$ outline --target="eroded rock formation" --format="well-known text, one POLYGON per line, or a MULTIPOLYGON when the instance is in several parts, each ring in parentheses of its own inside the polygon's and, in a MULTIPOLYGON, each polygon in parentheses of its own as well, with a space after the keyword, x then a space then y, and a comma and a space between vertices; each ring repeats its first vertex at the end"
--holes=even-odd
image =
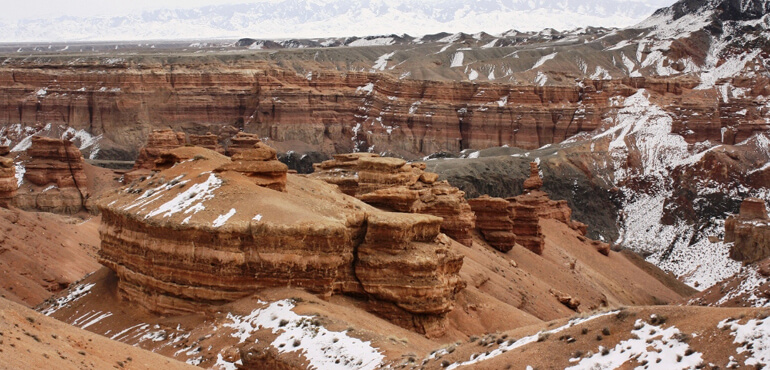
POLYGON ((740 211, 738 215, 728 217, 725 222, 725 242, 734 243, 730 250, 730 257, 736 260, 752 263, 770 257, 770 222, 764 201, 757 198, 747 198, 741 204, 740 211))
POLYGON ((352 153, 343 155, 335 155, 335 159, 316 164, 316 172, 313 176, 339 186, 343 193, 353 195, 367 203, 380 208, 399 212, 420 213, 443 217, 441 231, 463 244, 470 247, 472 240, 470 233, 475 224, 475 217, 462 192, 445 181, 437 181, 438 174, 425 172, 425 163, 407 163, 404 159, 383 157, 368 153, 352 153))
POLYGON ((194 134, 188 135, 190 141, 190 145, 204 148, 215 151, 221 154, 224 154, 224 150, 219 143, 219 137, 209 132, 203 135, 196 135, 194 134))
POLYGON ((478 198, 467 200, 476 216, 476 227, 481 233, 485 240, 493 247, 505 253, 509 251, 514 247, 516 240, 516 234, 514 233, 513 208, 512 204, 504 198, 495 198, 485 195, 478 198))
POLYGON ((17 191, 17 180, 15 176, 15 167, 12 158, 0 157, 0 207, 4 207, 6 208, 12 203, 17 191))
POLYGON ((148 135, 146 145, 140 150, 134 166, 134 170, 143 169, 153 169, 155 165, 155 160, 157 160, 163 152, 185 145, 186 141, 186 135, 182 132, 176 132, 170 129, 163 129, 161 130, 155 130, 148 135))
POLYGON ((196 160, 185 161, 102 197, 97 203, 102 213, 100 262, 118 273, 120 295, 153 311, 167 313, 196 311, 207 306, 235 300, 267 287, 299 287, 325 297, 339 293, 364 297, 369 300, 373 311, 402 326, 431 335, 443 334, 446 313, 452 309, 455 293, 464 286, 458 275, 463 256, 453 251, 460 246, 439 232, 441 220, 434 216, 384 212, 344 194, 322 181, 285 173, 285 191, 276 191, 272 181, 262 182, 264 173, 259 165, 273 161, 274 153, 259 142, 255 148, 239 152, 234 160, 201 148, 180 148, 169 151, 188 158, 194 150, 196 160))
POLYGON ((263 143, 258 142, 250 149, 241 150, 232 156, 233 162, 224 165, 216 169, 216 172, 231 171, 238 172, 251 179, 257 185, 284 192, 286 191, 286 180, 288 168, 285 164, 277 160, 276 153, 274 149, 263 143))
POLYGON ((86 201, 89 196, 86 176, 83 168, 84 162, 81 152, 71 141, 36 136, 31 138, 31 145, 26 152, 29 159, 24 163, 25 169, 22 185, 16 195, 15 203, 19 208, 27 210, 40 210, 49 212, 73 214, 86 209, 86 201))
POLYGON ((242 151, 252 149, 256 143, 262 142, 258 135, 241 132, 238 132, 235 136, 230 139, 230 144, 227 148, 226 153, 228 156, 232 156, 242 151))

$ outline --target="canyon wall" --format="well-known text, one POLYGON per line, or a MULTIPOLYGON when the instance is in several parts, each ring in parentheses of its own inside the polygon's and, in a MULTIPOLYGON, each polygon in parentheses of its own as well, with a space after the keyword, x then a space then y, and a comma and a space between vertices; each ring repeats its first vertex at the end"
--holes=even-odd
MULTIPOLYGON (((403 79, 380 73, 326 71, 303 76, 270 63, 252 60, 197 59, 185 58, 143 60, 138 59, 103 60, 92 56, 75 60, 55 59, 30 63, 10 58, 0 69, 0 128, 16 124, 40 130, 47 124, 86 131, 99 139, 98 159, 133 159, 153 129, 169 128, 189 134, 205 135, 209 146, 214 135, 222 144, 239 131, 257 134, 260 138, 269 138, 279 151, 297 150, 329 154, 359 151, 389 152, 412 158, 438 152, 507 145, 530 149, 560 142, 576 134, 597 129, 616 97, 626 97, 641 88, 677 97, 697 85, 697 80, 676 78, 627 78, 608 81, 592 80, 569 86, 537 86, 488 83, 423 81, 403 79)), ((757 127, 720 120, 743 106, 738 103, 724 104, 714 99, 681 101, 679 106, 698 119, 677 122, 674 131, 693 131, 687 138, 691 143, 704 140, 738 142, 749 136, 757 127)), ((5 132, 5 136, 14 144, 29 134, 5 132)), ((759 108, 747 105, 752 112, 759 108)))

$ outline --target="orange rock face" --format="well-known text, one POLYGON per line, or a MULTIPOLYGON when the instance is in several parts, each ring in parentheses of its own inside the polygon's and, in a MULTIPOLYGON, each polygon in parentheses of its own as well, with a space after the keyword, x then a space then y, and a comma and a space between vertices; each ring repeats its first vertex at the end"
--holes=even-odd
POLYGON ((263 143, 258 142, 251 149, 243 150, 232 156, 233 162, 226 164, 215 170, 216 172, 231 171, 238 172, 251 179, 257 185, 284 192, 286 191, 286 180, 288 168, 285 164, 277 160, 276 151, 272 148, 263 143))
POLYGON ((189 312, 241 298, 267 287, 299 287, 324 297, 342 293, 365 298, 372 311, 400 325, 430 335, 440 335, 444 332, 446 315, 453 307, 454 296, 464 285, 458 276, 463 256, 453 251, 460 246, 439 232, 441 219, 427 215, 384 212, 344 194, 325 182, 285 173, 284 191, 277 191, 250 172, 256 163, 270 163, 275 154, 259 142, 256 147, 239 153, 231 159, 201 148, 178 148, 170 152, 181 158, 197 153, 194 160, 183 161, 120 190, 105 195, 97 202, 102 213, 100 262, 118 274, 120 295, 157 313, 189 312))
POLYGON ((509 251, 514 247, 516 240, 516 235, 513 231, 514 227, 513 214, 513 207, 510 202, 502 198, 495 198, 485 195, 478 198, 467 200, 476 216, 476 227, 481 233, 485 240, 493 247, 505 253, 509 251))
POLYGON ((468 247, 472 244, 471 232, 475 224, 475 216, 464 197, 465 193, 443 181, 437 181, 438 175, 425 172, 425 163, 407 163, 404 159, 380 157, 376 154, 364 153, 352 153, 341 155, 335 155, 334 159, 315 165, 316 171, 312 176, 339 186, 343 193, 353 195, 367 203, 380 208, 399 212, 420 213, 443 217, 441 231, 468 247))
POLYGON ((15 176, 15 168, 13 160, 9 158, 0 157, 0 207, 4 207, 6 208, 12 203, 17 191, 17 180, 15 176))
POLYGON ((30 148, 26 150, 29 159, 24 165, 26 170, 23 178, 22 189, 17 193, 15 202, 19 208, 27 210, 39 210, 58 213, 76 213, 86 208, 86 200, 88 199, 87 180, 83 169, 84 161, 81 153, 73 143, 67 140, 54 139, 42 137, 32 137, 30 148))
POLYGON ((155 160, 157 160, 163 152, 185 145, 186 141, 185 134, 181 132, 176 132, 170 129, 156 130, 149 134, 146 144, 140 151, 134 166, 134 170, 143 169, 153 169, 155 165, 155 160))
POLYGON ((747 198, 741 203, 740 212, 737 216, 731 216, 726 219, 725 224, 725 242, 734 243, 730 250, 730 257, 736 260, 752 263, 770 257, 770 219, 768 216, 764 201, 756 198, 747 198))
POLYGON ((210 133, 210 132, 204 135, 195 135, 193 134, 189 135, 190 144, 193 146, 203 147, 204 148, 215 151, 219 153, 224 154, 224 150, 219 144, 217 135, 210 133))
POLYGON ((256 143, 262 142, 261 141, 258 135, 241 132, 238 132, 235 136, 230 139, 231 143, 227 148, 226 153, 228 156, 232 156, 242 151, 252 149, 256 143))

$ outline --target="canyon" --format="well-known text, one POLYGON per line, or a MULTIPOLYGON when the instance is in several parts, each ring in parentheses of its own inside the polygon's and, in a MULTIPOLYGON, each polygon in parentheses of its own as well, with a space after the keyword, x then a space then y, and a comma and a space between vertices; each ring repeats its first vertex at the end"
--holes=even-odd
POLYGON ((770 223, 766 205, 770 200, 770 3, 766 0, 682 0, 625 29, 588 28, 560 31, 378 36, 275 41, 256 39, 189 44, 181 40, 111 49, 109 43, 92 45, 90 51, 0 45, 0 312, 0 362, 16 367, 52 366, 138 368, 199 366, 214 369, 432 369, 528 367, 570 369, 656 367, 671 369, 770 366, 770 310, 770 223))

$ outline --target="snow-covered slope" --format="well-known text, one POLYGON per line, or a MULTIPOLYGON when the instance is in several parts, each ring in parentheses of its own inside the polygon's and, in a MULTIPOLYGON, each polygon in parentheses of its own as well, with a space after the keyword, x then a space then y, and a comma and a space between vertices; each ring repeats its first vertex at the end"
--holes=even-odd
POLYGON ((523 30, 542 30, 545 26, 563 30, 584 26, 622 27, 636 23, 652 13, 658 7, 670 4, 670 0, 660 0, 643 2, 635 0, 564 1, 546 0, 479 0, 472 2, 460 0, 439 1, 401 0, 393 1, 371 0, 332 2, 321 0, 280 0, 247 4, 210 6, 190 9, 164 9, 107 17, 83 17, 67 15, 52 19, 26 19, 0 22, 0 41, 15 42, 43 41, 175 39, 260 37, 273 38, 321 37, 405 33, 416 35, 445 31, 456 32, 502 32, 513 28, 523 30))

